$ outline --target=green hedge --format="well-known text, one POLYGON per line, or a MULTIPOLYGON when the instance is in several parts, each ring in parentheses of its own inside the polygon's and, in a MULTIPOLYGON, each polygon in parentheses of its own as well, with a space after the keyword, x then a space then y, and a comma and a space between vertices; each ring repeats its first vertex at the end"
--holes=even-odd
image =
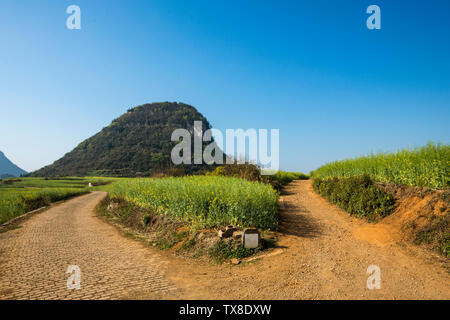
POLYGON ((384 191, 376 185, 372 179, 367 175, 358 177, 340 178, 332 178, 324 179, 318 178, 314 180, 313 185, 316 192, 323 196, 331 202, 355 216, 366 219, 371 222, 375 222, 388 215, 394 210, 394 201, 393 196, 384 191))

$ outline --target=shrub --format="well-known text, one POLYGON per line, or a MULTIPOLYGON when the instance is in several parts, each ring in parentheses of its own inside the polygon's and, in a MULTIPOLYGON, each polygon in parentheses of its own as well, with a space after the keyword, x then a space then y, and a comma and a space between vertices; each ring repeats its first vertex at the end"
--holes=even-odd
POLYGON ((244 164, 234 164, 226 165, 218 167, 212 172, 208 172, 204 175, 211 176, 229 176, 238 178, 242 178, 251 181, 259 181, 270 184, 274 189, 278 191, 285 185, 295 180, 302 180, 309 179, 309 176, 301 173, 295 172, 278 171, 275 175, 261 175, 259 167, 252 164, 246 163, 244 164))
POLYGON ((257 252, 259 248, 252 249, 241 246, 233 249, 232 245, 222 240, 218 240, 214 245, 210 247, 208 251, 208 255, 218 263, 222 263, 228 259, 235 258, 240 259, 248 257, 257 252))
POLYGON ((393 196, 379 188, 368 175, 358 177, 343 178, 315 179, 313 185, 315 191, 326 198, 332 203, 338 206, 353 215, 366 219, 371 222, 375 222, 388 215, 394 210, 394 201, 393 196))
POLYGON ((184 238, 187 236, 187 232, 167 232, 164 237, 158 239, 155 243, 158 249, 162 250, 166 250, 170 249, 177 244, 184 238))
POLYGON ((142 224, 143 226, 147 226, 150 221, 151 218, 150 215, 146 214, 144 216, 143 214, 142 220, 142 224))
POLYGON ((210 176, 226 176, 238 178, 242 178, 251 181, 262 181, 263 177, 260 172, 260 169, 255 165, 247 163, 243 164, 239 164, 235 163, 236 164, 228 164, 223 166, 217 167, 214 171, 205 173, 205 175, 210 176))
POLYGON ((280 190, 282 187, 295 180, 305 180, 309 179, 309 176, 301 173, 295 172, 278 171, 276 174, 266 176, 265 178, 276 190, 280 190))
POLYGON ((441 252, 445 257, 450 257, 450 217, 448 214, 442 217, 431 216, 430 223, 426 225, 417 232, 415 240, 415 243, 418 244, 424 243, 432 245, 433 248, 441 252))

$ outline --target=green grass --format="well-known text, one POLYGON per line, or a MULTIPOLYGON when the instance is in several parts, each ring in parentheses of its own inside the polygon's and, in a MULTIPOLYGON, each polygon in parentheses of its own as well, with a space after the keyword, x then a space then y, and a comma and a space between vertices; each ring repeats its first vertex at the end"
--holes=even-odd
POLYGON ((174 246, 180 242, 187 236, 187 232, 178 232, 180 233, 174 232, 168 232, 164 238, 162 238, 158 239, 155 243, 157 248, 161 250, 166 250, 170 249, 174 246))
POLYGON ((234 248, 229 244, 222 240, 218 240, 215 244, 208 249, 208 256, 214 260, 215 262, 220 264, 229 259, 233 258, 242 259, 250 256, 254 254, 259 251, 259 248, 251 249, 241 246, 234 248))
POLYGON ((57 179, 35 178, 13 178, 0 180, 0 224, 27 212, 46 206, 53 202, 64 200, 77 195, 85 194, 90 190, 104 188, 104 184, 112 180, 105 178, 86 177, 88 178, 65 178, 57 179), (93 184, 94 188, 88 188, 89 181, 93 184))
POLYGON ((19 190, 13 189, 5 189, 0 190, 0 224, 5 222, 24 213, 31 211, 50 204, 57 201, 64 200, 73 196, 79 195, 89 192, 85 189, 65 188, 60 188, 56 189, 52 188, 28 189, 19 190))
POLYGON ((106 184, 110 182, 119 179, 117 178, 95 177, 76 177, 54 178, 50 178, 22 177, 20 178, 12 178, 0 180, 0 192, 2 192, 2 189, 12 189, 33 188, 80 188, 80 189, 88 187, 88 183, 92 183, 93 186, 97 186, 106 184))
POLYGON ((312 172, 312 178, 347 177, 360 176, 366 174, 376 181, 383 182, 421 187, 427 187, 435 189, 441 189, 450 187, 450 146, 445 144, 437 144, 429 143, 428 145, 420 148, 402 150, 395 153, 382 153, 351 159, 329 163, 312 172))
POLYGON ((277 207, 278 193, 269 185, 259 182, 253 182, 239 178, 216 176, 191 176, 187 177, 174 177, 158 179, 152 178, 124 179, 106 187, 112 197, 123 198, 140 206, 168 216, 177 220, 187 222, 194 226, 201 227, 215 227, 227 225, 232 225, 240 227, 256 227, 270 229, 276 228, 278 224, 278 212, 277 207))

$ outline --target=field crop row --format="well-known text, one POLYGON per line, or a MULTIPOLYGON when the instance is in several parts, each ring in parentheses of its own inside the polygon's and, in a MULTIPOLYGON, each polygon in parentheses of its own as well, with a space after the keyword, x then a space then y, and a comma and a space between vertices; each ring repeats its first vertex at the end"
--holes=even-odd
POLYGON ((53 202, 64 200, 73 196, 79 195, 89 192, 85 189, 65 188, 50 188, 32 189, 2 188, 0 194, 0 224, 20 215, 47 205, 53 202))
POLYGON ((185 177, 154 179, 150 178, 144 179, 127 179, 116 182, 107 188, 111 196, 123 198, 145 208, 150 209, 178 220, 188 222, 200 227, 214 227, 228 225, 243 227, 251 226, 262 228, 276 228, 278 224, 278 213, 277 206, 278 194, 270 185, 259 182, 253 182, 238 178, 215 176, 189 176, 185 177))
POLYGON ((402 150, 395 153, 382 153, 351 159, 329 163, 314 171, 311 175, 315 178, 346 177, 361 176, 366 174, 376 181, 437 189, 441 189, 450 187, 450 145, 429 143, 428 145, 420 148, 402 150))

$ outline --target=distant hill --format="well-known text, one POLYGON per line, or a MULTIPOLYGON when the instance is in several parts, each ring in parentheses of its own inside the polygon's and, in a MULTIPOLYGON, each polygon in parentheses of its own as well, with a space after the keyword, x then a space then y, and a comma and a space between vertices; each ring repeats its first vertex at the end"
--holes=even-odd
POLYGON ((13 177, 18 177, 23 174, 27 174, 27 172, 17 166, 13 163, 5 156, 3 152, 0 151, 0 179, 3 179, 13 177))
MULTIPOLYGON (((73 150, 52 164, 32 173, 33 176, 145 176, 170 170, 180 171, 180 165, 174 169, 170 157, 172 148, 176 143, 171 141, 171 135, 174 130, 180 128, 185 128, 193 132, 194 121, 203 121, 203 130, 209 129, 210 125, 206 118, 190 105, 179 103, 162 102, 142 105, 129 110, 95 135, 82 142, 73 150)), ((197 166, 184 165, 181 170, 188 173, 205 168, 207 166, 197 166)))

